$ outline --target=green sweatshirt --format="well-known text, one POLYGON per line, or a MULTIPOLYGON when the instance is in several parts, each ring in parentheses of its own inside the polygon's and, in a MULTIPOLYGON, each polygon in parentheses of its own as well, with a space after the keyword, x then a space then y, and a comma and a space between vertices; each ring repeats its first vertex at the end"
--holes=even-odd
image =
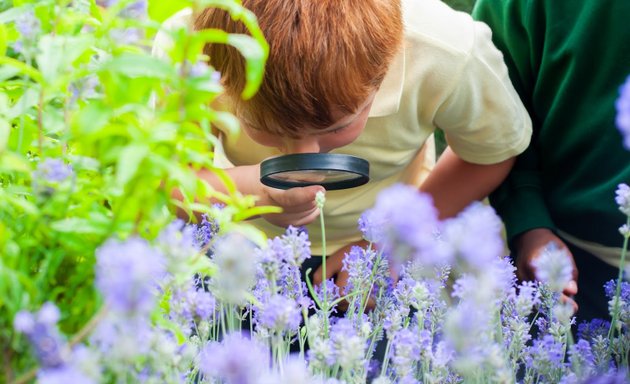
POLYGON ((615 204, 615 189, 620 182, 630 183, 630 153, 622 148, 622 136, 615 127, 615 101, 619 95, 619 88, 630 73, 630 0, 477 0, 473 16, 489 25, 493 31, 493 41, 504 54, 511 78, 533 120, 534 134, 530 148, 521 155, 508 178, 491 197, 491 203, 504 220, 510 243, 516 235, 533 228, 560 229, 583 240, 592 241, 608 246, 621 247, 623 239, 617 230, 626 220, 615 204))

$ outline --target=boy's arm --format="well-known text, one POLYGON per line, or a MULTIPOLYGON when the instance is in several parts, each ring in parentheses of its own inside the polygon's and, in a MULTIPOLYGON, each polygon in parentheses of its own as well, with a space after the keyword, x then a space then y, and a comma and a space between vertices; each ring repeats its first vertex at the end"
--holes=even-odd
POLYGON ((474 201, 483 199, 499 185, 508 174, 514 163, 513 157, 498 163, 484 165, 471 163, 463 160, 454 153, 451 149, 447 148, 441 156, 433 170, 419 189, 423 192, 429 193, 432 197, 441 219, 454 216, 474 201))

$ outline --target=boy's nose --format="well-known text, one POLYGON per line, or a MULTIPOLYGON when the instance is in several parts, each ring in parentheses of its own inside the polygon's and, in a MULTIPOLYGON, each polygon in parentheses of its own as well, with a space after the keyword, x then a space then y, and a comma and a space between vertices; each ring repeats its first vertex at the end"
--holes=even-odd
POLYGON ((319 153, 321 149, 317 138, 312 137, 308 138, 292 139, 286 142, 285 149, 286 153, 290 154, 297 153, 319 153))

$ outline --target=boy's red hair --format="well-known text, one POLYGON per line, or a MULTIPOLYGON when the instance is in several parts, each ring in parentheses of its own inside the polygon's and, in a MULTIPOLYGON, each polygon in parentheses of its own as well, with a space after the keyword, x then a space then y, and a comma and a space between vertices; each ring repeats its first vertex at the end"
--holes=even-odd
MULTIPOLYGON (((284 136, 300 137, 300 128, 306 124, 316 129, 330 126, 334 121, 331 110, 353 113, 379 85, 386 73, 389 64, 401 44, 403 27, 400 0, 243 0, 243 5, 254 13, 270 47, 263 83, 258 93, 246 102, 239 97, 245 82, 243 57, 233 48, 219 44, 207 45, 203 51, 210 57, 210 64, 221 73, 226 92, 235 104, 237 115, 245 119, 252 128, 284 136)), ((225 11, 209 8, 196 15, 194 29, 217 28, 233 33, 248 33, 242 23, 233 21, 225 11)))

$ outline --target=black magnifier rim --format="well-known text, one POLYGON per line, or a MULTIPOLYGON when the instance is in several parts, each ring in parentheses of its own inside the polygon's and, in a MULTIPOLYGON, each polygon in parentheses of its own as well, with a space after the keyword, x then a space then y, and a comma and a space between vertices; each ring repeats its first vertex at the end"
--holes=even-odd
POLYGON ((274 188, 285 189, 315 185, 321 185, 327 190, 337 190, 351 188, 366 184, 369 180, 369 162, 364 159, 350 155, 343 154, 321 153, 302 153, 300 154, 290 154, 267 159, 262 162, 260 168, 260 179, 263 184, 274 188), (355 174, 357 177, 347 180, 336 181, 328 182, 314 182, 286 181, 275 179, 272 176, 279 173, 294 171, 310 171, 308 170, 323 171, 338 171, 355 174))

